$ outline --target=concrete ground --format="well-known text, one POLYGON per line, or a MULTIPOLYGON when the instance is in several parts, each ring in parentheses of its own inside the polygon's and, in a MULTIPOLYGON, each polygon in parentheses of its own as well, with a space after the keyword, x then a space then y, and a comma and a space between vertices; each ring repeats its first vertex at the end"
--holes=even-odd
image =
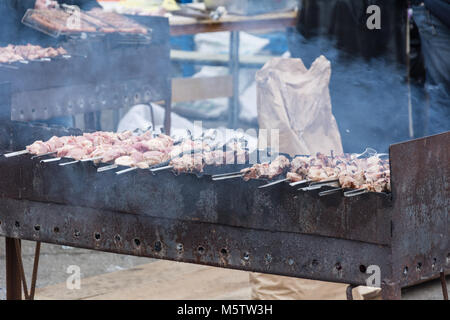
MULTIPOLYGON (((247 282, 247 273, 240 271, 236 271, 186 264, 167 262, 146 258, 135 257, 46 244, 42 244, 37 284, 37 298, 48 299, 84 299, 88 298, 107 299, 115 299, 126 298, 131 294, 138 299, 154 299, 160 297, 164 299, 184 299, 197 297, 207 299, 246 299, 250 297, 247 282), (80 293, 75 291, 67 293, 65 282, 70 275, 66 269, 71 265, 75 265, 80 267, 82 282, 85 290, 80 293), (125 276, 137 289, 127 293, 127 288, 123 288, 124 284, 118 278, 125 276), (146 279, 145 274, 151 270, 160 273, 156 280, 146 279), (180 280, 186 286, 190 286, 185 294, 179 291, 180 280), (148 295, 148 288, 154 288, 156 284, 159 291, 148 295), (183 273, 192 280, 176 278, 183 273), (216 284, 223 286, 212 292, 211 289, 216 284), (230 272, 234 273, 231 281, 227 281, 230 277, 230 272), (199 283, 199 279, 204 283, 204 289, 199 283), (129 272, 122 272, 112 273, 121 270, 128 270, 129 272)), ((415 299, 438 300, 442 299, 442 292, 439 280, 435 280, 415 287, 405 289, 403 293, 403 299, 415 299)), ((34 242, 22 241, 24 267, 29 284, 34 256, 34 242)), ((5 299, 5 261, 4 238, 0 237, 0 300, 5 299)), ((447 285, 450 289, 450 277, 447 276, 447 285)))

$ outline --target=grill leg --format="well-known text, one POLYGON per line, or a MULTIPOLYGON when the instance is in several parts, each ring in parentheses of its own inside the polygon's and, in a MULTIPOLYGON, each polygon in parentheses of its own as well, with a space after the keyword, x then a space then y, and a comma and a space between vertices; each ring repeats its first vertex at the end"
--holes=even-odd
POLYGON ((445 273, 443 272, 441 272, 440 275, 441 284, 443 293, 443 298, 444 300, 448 300, 448 293, 446 280, 445 273))
POLYGON ((17 252, 15 244, 15 239, 11 238, 6 238, 6 272, 6 296, 8 300, 22 300, 21 279, 18 262, 19 256, 19 252, 17 252))
POLYGON ((388 283, 383 282, 381 286, 382 291, 381 289, 382 299, 385 300, 401 300, 401 288, 398 284, 388 283))
POLYGON ((357 287, 354 285, 348 285, 347 290, 346 288, 346 292, 347 300, 353 300, 353 296, 352 292, 353 288, 357 287))

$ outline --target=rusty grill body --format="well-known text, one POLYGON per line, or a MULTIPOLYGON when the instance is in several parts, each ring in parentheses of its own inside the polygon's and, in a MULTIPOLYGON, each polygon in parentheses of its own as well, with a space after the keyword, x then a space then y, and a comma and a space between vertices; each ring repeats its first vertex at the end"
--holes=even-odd
POLYGON ((146 19, 151 36, 149 43, 126 43, 127 36, 114 34, 92 37, 85 40, 76 38, 62 37, 60 44, 66 48, 70 55, 67 59, 62 56, 41 61, 30 61, 26 64, 18 62, 6 66, 0 66, 0 83, 11 83, 11 120, 28 121, 49 119, 53 117, 73 115, 109 109, 117 109, 143 103, 165 101, 170 107, 171 93, 171 82, 169 77, 170 61, 169 26, 166 18, 154 17, 146 19))
MULTIPOLYGON (((210 175, 181 174, 176 176, 171 172, 152 173, 146 169, 117 177, 114 173, 97 173, 93 163, 82 163, 65 167, 30 159, 27 154, 10 160, 2 157, 0 161, 0 236, 61 244, 111 252, 313 279, 364 285, 369 275, 364 272, 368 266, 375 265, 380 268, 384 298, 400 298, 402 288, 433 278, 450 268, 449 223, 449 158, 450 132, 390 146, 392 195, 370 193, 352 198, 345 198, 338 194, 322 197, 317 196, 319 191, 302 192, 283 184, 264 189, 258 189, 265 181, 256 180, 245 182, 240 179, 213 182, 210 175)), ((9 150, 20 150, 33 139, 47 139, 54 134, 75 134, 54 129, 25 126, 35 135, 23 134, 24 124, 10 123, 2 127, 2 148, 9 150)))

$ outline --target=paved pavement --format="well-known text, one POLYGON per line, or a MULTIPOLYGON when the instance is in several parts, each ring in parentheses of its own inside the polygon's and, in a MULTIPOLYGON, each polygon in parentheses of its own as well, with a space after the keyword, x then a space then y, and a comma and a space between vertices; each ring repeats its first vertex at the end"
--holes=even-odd
MULTIPOLYGON (((80 267, 81 277, 84 278, 120 270, 132 268, 136 266, 150 263, 156 261, 153 259, 114 254, 47 244, 42 244, 37 284, 38 288, 65 282, 69 276, 66 269, 71 265, 75 265, 80 267)), ((422 285, 404 290, 403 295, 403 299, 425 299, 429 300, 442 299, 442 292, 439 279, 422 285)), ((28 283, 30 282, 34 255, 34 242, 23 241, 22 245, 24 265, 28 283)), ((5 299, 5 261, 4 238, 0 237, 0 300, 5 299)), ((450 276, 447 276, 447 285, 450 289, 450 276)))

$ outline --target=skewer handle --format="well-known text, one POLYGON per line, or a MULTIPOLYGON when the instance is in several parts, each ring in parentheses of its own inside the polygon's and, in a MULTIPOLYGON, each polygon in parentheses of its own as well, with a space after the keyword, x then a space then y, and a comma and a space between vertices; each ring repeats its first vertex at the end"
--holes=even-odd
POLYGON ((311 181, 307 179, 305 180, 303 180, 290 183, 290 186, 294 187, 295 186, 308 183, 311 181))
POLYGON ((367 189, 356 189, 358 190, 353 190, 345 192, 344 191, 344 196, 347 197, 352 197, 364 194, 369 192, 369 190, 367 189))
POLYGON ((151 172, 155 172, 167 170, 173 169, 173 166, 166 166, 162 167, 150 169, 151 172))
POLYGON ((45 163, 56 162, 61 160, 61 157, 57 157, 59 158, 54 158, 42 160, 41 159, 40 163, 45 163))
POLYGON ((212 178, 213 181, 228 180, 226 179, 240 178, 244 175, 242 174, 237 174, 239 175, 224 176, 222 177, 212 178))
POLYGON ((129 168, 122 170, 116 172, 116 175, 119 175, 124 174, 129 172, 134 171, 138 169, 138 167, 132 167, 130 168, 129 168))
POLYGON ((8 158, 17 156, 25 154, 29 154, 29 151, 27 150, 22 150, 20 151, 13 152, 9 153, 3 155, 7 158, 8 158))
POLYGON ((221 174, 217 174, 212 176, 213 179, 221 177, 232 176, 238 175, 242 173, 239 170, 238 172, 234 172, 221 174))
POLYGON ((325 196, 337 193, 343 190, 343 188, 336 188, 334 189, 327 190, 325 191, 319 192, 319 196, 325 196))
POLYGON ((109 165, 101 167, 97 169, 97 173, 103 172, 111 170, 118 168, 118 165, 114 164, 110 165, 109 165))
POLYGON ((77 160, 73 160, 75 161, 63 162, 65 163, 60 163, 59 166, 63 166, 75 164, 81 161, 77 160))
POLYGON ((283 179, 281 179, 264 185, 258 187, 258 189, 261 189, 276 185, 287 181, 289 180, 286 178, 283 179))

